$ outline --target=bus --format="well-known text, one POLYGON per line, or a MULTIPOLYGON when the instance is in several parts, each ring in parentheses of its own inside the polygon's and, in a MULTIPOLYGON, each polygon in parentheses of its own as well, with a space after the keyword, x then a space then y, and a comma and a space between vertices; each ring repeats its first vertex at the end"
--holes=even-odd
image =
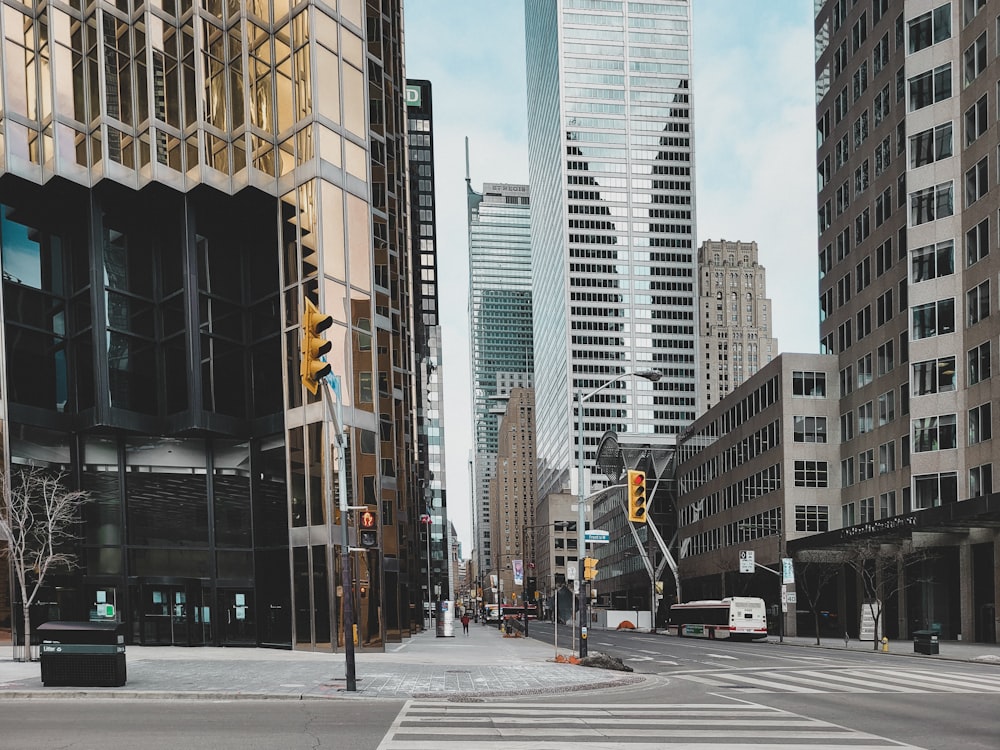
POLYGON ((765 603, 761 598, 751 597, 733 597, 720 600, 702 600, 672 605, 670 609, 670 622, 669 629, 676 630, 678 637, 699 637, 713 639, 731 639, 756 640, 766 638, 767 634, 765 603))

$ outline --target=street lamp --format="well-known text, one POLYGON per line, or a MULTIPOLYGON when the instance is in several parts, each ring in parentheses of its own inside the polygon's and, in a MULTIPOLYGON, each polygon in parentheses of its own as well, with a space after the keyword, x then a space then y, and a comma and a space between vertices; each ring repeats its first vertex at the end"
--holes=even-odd
POLYGON ((579 598, 580 634, 579 656, 583 659, 587 654, 586 630, 587 618, 586 598, 583 583, 584 559, 586 555, 585 525, 586 521, 584 483, 584 430, 583 403, 615 383, 629 377, 639 377, 655 383, 662 375, 656 370, 641 370, 639 371, 622 373, 585 395, 579 388, 576 392, 578 419, 578 521, 577 529, 578 537, 578 584, 580 588, 579 598))

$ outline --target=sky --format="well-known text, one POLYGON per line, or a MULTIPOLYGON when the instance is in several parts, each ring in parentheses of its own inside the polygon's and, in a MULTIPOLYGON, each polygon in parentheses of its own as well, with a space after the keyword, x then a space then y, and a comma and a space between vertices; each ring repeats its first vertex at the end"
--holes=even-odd
MULTIPOLYGON (((706 240, 757 241, 760 262, 767 270, 767 294, 772 300, 774 332, 782 352, 817 352, 818 346, 813 3, 808 0, 692 0, 696 247, 706 240)), ((469 140, 469 172, 473 188, 480 191, 484 182, 528 183, 523 4, 517 0, 405 0, 405 75, 432 81, 433 101, 439 288, 443 343, 444 439, 448 516, 457 529, 465 558, 472 552, 471 494, 468 463, 473 443, 469 342, 465 138, 469 140)))

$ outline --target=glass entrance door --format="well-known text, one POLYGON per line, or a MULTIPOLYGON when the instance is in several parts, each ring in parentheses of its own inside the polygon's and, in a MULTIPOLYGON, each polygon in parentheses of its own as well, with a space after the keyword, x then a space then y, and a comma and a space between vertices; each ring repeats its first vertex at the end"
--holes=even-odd
POLYGON ((218 601, 220 645, 256 645, 257 641, 255 610, 253 598, 253 592, 249 589, 218 589, 218 601))
POLYGON ((202 626, 203 612, 200 582, 163 583, 145 582, 140 588, 141 641, 143 645, 177 645, 181 646, 200 645, 204 643, 202 626))

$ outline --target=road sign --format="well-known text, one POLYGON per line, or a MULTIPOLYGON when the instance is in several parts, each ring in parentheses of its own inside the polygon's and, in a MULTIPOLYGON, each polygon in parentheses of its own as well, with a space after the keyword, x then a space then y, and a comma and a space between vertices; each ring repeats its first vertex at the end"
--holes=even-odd
POLYGON ((597 529, 585 530, 585 542, 588 543, 597 544, 608 543, 610 540, 610 536, 609 531, 597 529))
POLYGON ((782 558, 782 584, 790 584, 795 582, 793 560, 792 558, 782 558))
POLYGON ((797 597, 796 592, 791 591, 786 593, 786 599, 788 604, 797 604, 797 597))
POLYGON ((755 554, 754 550, 740 550, 739 573, 754 573, 755 554))

